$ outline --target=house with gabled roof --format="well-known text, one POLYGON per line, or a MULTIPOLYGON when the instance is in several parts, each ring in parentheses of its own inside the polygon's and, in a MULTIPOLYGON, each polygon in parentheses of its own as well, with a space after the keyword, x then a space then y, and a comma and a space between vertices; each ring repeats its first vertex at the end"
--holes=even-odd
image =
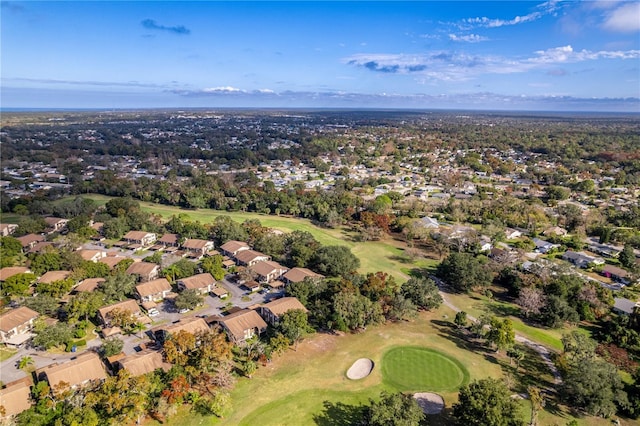
POLYGON ((202 273, 190 277, 184 278, 177 280, 177 286, 181 291, 185 290, 190 289, 196 290, 202 294, 206 294, 212 291, 216 284, 215 278, 209 273, 202 273))
POLYGON ((170 324, 163 324, 152 329, 151 330, 154 339, 162 343, 171 335, 175 335, 181 331, 184 331, 195 335, 199 332, 207 331, 210 327, 203 318, 195 317, 181 318, 180 320, 170 324))
POLYGON ((620 283, 625 285, 629 285, 631 281, 629 272, 619 267, 613 265, 605 264, 601 272, 601 276, 602 275, 620 283))
POLYGON ((39 313, 25 306, 21 306, 10 310, 0 315, 0 340, 5 344, 13 346, 18 346, 26 342, 29 338, 33 337, 32 331, 35 320, 39 317, 39 313))
POLYGON ((215 321, 220 324, 227 334, 229 340, 238 345, 244 345, 248 339, 260 335, 266 331, 267 327, 266 323, 255 310, 244 309, 224 317, 216 318, 215 321))
POLYGON ((21 379, 6 384, 0 391, 0 407, 2 407, 4 411, 0 418, 9 418, 18 414, 28 409, 32 406, 31 391, 31 387, 33 384, 33 380, 31 376, 28 376, 21 379))
POLYGON ((257 275, 259 283, 269 283, 281 277, 284 273, 288 271, 288 268, 285 267, 276 262, 272 261, 260 261, 251 266, 251 268, 257 275))
POLYGON ((234 257, 240 252, 244 250, 250 250, 251 248, 247 243, 242 241, 230 240, 220 246, 220 248, 226 256, 234 257))
POLYGON ((153 263, 141 261, 132 263, 127 269, 126 273, 130 275, 137 275, 139 281, 144 282, 154 280, 159 277, 160 269, 160 265, 153 263))
POLYGON ((166 234, 165 234, 159 239, 155 242, 159 245, 176 247, 179 246, 179 238, 178 234, 168 233, 166 234))
POLYGON ((44 274, 38 279, 38 283, 53 283, 53 282, 65 280, 71 276, 72 272, 68 271, 59 270, 57 271, 49 271, 44 274))
POLYGON ((321 279, 325 276, 316 273, 307 268, 295 267, 286 272, 282 277, 282 280, 287 284, 301 282, 308 278, 313 279, 321 279))
POLYGON ((53 233, 62 231, 66 227, 69 220, 68 219, 53 217, 45 217, 44 220, 49 228, 49 233, 53 233))
POLYGON ((285 297, 276 299, 261 306, 259 308, 260 315, 264 318, 266 322, 272 325, 276 325, 283 314, 291 310, 301 310, 305 312, 308 312, 307 308, 295 297, 285 297))
POLYGON ((12 267, 5 267, 0 269, 0 282, 4 282, 4 281, 12 276, 25 273, 30 273, 31 271, 26 267, 19 266, 16 266, 12 267))
POLYGON ((162 354, 160 351, 151 349, 146 349, 141 351, 121 358, 114 362, 118 369, 124 369, 133 377, 135 377, 149 373, 159 369, 167 371, 171 368, 171 364, 164 362, 162 354))
POLYGON ((130 244, 136 244, 141 247, 145 247, 153 245, 157 238, 157 236, 155 233, 143 231, 128 231, 121 239, 125 241, 130 244))
POLYGON ((267 261, 271 260, 271 257, 267 255, 257 251, 249 249, 251 250, 243 250, 237 253, 237 255, 235 256, 237 264, 250 267, 256 263, 262 261, 267 261))
POLYGON ((108 256, 105 250, 98 250, 82 249, 77 251, 81 258, 86 261, 90 261, 95 263, 99 261, 101 259, 108 256))
POLYGON ((140 323, 147 324, 151 322, 150 318, 145 315, 140 309, 139 305, 134 299, 128 299, 123 301, 103 307, 98 310, 98 316, 102 323, 106 327, 110 327, 111 321, 110 313, 117 309, 117 310, 130 312, 136 319, 140 323))
POLYGON ((0 236, 9 236, 13 234, 18 227, 18 225, 16 224, 0 223, 0 236))
POLYGON ((120 256, 109 256, 105 257, 104 257, 98 260, 101 264, 102 263, 106 264, 109 268, 109 269, 113 269, 117 264, 126 259, 128 259, 128 257, 120 256))
POLYGON ((567 261, 581 268, 587 268, 591 264, 597 265, 605 263, 604 259, 591 256, 583 252, 576 252, 569 250, 562 255, 562 259, 567 261))
POLYGON ((22 245, 24 251, 27 251, 40 242, 45 241, 45 237, 41 235, 32 233, 16 238, 22 245))
POLYGON ((214 249, 214 242, 206 240, 198 239, 186 239, 182 245, 182 248, 190 253, 196 257, 200 257, 204 255, 208 252, 214 249))
POLYGON ((135 288, 136 292, 141 302, 154 301, 158 301, 162 300, 170 293, 172 289, 170 284, 166 278, 161 278, 138 284, 135 288))
POLYGON ((100 285, 102 283, 106 281, 105 278, 89 278, 80 282, 72 291, 76 293, 83 292, 92 292, 96 290, 100 285))
POLYGON ((103 381, 107 378, 105 368, 97 354, 93 352, 85 352, 73 359, 60 364, 55 364, 36 370, 36 376, 40 382, 44 380, 48 382, 51 389, 55 392, 70 388, 75 388, 83 386, 93 381, 103 381))

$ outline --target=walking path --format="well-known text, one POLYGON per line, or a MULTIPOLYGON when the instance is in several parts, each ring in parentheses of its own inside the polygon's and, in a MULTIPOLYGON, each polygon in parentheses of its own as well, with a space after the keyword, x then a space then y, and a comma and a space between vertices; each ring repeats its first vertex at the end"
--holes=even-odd
MULTIPOLYGON (((554 384, 558 385, 562 383, 562 377, 551 358, 551 352, 549 349, 542 345, 532 341, 522 335, 516 334, 515 339, 516 341, 529 347, 536 351, 541 357, 551 372, 554 378, 554 384)), ((435 281, 440 290, 439 293, 443 300, 444 305, 456 312, 460 312, 461 310, 447 299, 447 294, 441 289, 446 288, 446 284, 441 280, 433 276, 431 278, 435 281)), ((477 319, 471 315, 467 315, 467 318, 472 321, 477 321, 477 319)))

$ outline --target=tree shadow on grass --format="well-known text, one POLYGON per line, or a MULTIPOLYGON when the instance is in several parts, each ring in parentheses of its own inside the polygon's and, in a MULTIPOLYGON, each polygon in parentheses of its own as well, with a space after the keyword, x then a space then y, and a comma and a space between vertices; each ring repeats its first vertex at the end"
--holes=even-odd
POLYGON ((463 328, 459 328, 450 322, 438 320, 431 320, 431 322, 438 331, 440 336, 452 342, 462 349, 475 353, 483 355, 486 360, 494 364, 498 364, 494 350, 486 346, 484 342, 476 338, 467 330, 463 328))
POLYGON ((348 426, 360 424, 362 423, 365 412, 365 407, 361 405, 350 405, 339 402, 335 403, 325 400, 323 403, 324 408, 322 412, 313 416, 315 424, 319 426, 348 426))

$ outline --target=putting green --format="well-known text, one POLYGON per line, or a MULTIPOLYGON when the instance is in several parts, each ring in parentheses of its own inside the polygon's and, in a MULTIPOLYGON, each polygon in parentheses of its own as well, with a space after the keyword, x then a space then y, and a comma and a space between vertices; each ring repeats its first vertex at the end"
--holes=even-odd
POLYGON ((459 361, 444 354, 430 349, 418 347, 404 346, 393 348, 384 354, 381 365, 384 381, 401 391, 455 391, 469 380, 469 373, 459 361))

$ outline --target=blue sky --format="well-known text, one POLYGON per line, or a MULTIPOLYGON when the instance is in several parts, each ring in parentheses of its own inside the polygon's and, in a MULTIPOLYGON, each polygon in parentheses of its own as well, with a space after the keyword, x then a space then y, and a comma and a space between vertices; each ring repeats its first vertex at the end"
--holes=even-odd
POLYGON ((204 1, 68 2, 1 1, 1 108, 135 108, 158 107, 269 107, 428 108, 629 111, 640 112, 640 2, 610 1, 568 2, 482 1, 344 2, 224 2, 204 1))

